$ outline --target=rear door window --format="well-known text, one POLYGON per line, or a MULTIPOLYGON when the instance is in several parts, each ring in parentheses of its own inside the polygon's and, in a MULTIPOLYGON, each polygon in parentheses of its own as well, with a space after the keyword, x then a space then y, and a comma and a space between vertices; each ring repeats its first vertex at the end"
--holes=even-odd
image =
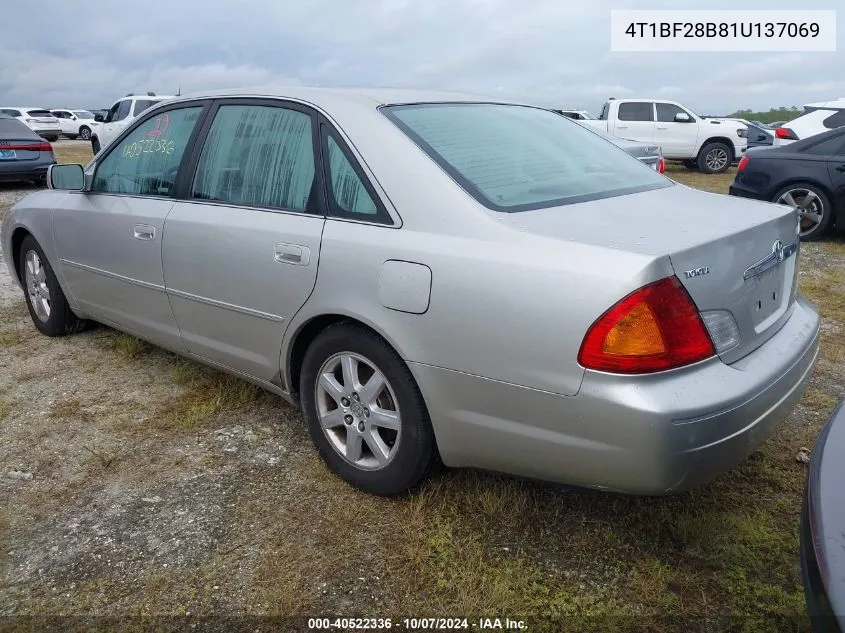
POLYGON ((301 111, 282 107, 257 105, 221 105, 216 114, 200 156, 190 197, 242 205, 304 212, 310 210, 309 203, 316 204, 314 147, 311 116, 301 111))
POLYGON ((620 104, 618 114, 618 119, 624 121, 637 121, 650 122, 654 121, 653 104, 650 102, 627 102, 620 104))
POLYGON ((34 117, 53 117, 52 113, 46 110, 40 109, 33 109, 27 111, 27 115, 34 117))

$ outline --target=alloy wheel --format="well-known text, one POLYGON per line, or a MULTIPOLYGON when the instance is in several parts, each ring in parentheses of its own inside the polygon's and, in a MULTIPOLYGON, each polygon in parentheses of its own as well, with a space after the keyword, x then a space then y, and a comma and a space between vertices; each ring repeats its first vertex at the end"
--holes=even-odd
POLYGON ((28 296, 33 309, 37 317, 44 322, 48 321, 51 313, 50 292, 47 286, 46 279, 46 273, 39 256, 33 249, 27 252, 25 259, 25 281, 28 296))
POLYGON ((822 221, 824 217, 824 203, 820 197, 811 189, 798 187, 787 191, 778 199, 778 203, 785 204, 795 208, 798 212, 800 230, 799 237, 803 237, 813 232, 822 221))
POLYGON ((322 429, 334 450, 355 466, 364 470, 379 470, 388 465, 394 457, 398 449, 401 435, 401 413, 393 390, 383 373, 371 361, 360 355, 348 351, 331 356, 321 367, 315 387, 318 418, 322 429))
POLYGON ((717 147, 710 150, 705 157, 705 163, 710 170, 715 171, 723 170, 726 166, 729 160, 728 153, 720 147, 717 147))

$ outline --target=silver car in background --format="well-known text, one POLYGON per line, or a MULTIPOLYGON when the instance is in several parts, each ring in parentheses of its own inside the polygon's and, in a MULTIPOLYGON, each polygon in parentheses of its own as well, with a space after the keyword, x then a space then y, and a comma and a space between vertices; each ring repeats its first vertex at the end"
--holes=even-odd
POLYGON ((801 398, 818 352, 819 317, 796 291, 798 267, 797 215, 792 208, 690 190, 667 179, 578 124, 545 109, 495 100, 430 92, 293 88, 209 93, 170 100, 144 113, 86 166, 52 166, 47 191, 32 194, 14 206, 2 224, 2 244, 11 272, 22 286, 35 327, 51 337, 79 331, 87 320, 102 322, 185 356, 243 377, 302 406, 311 436, 326 463, 349 482, 372 493, 392 496, 415 486, 439 462, 628 493, 657 494, 686 489, 737 465, 765 439, 801 398))
MULTIPOLYGON (((604 138, 656 171, 661 174, 665 172, 665 163, 660 146, 653 144, 639 142, 610 135, 606 132, 594 127, 581 124, 587 129, 604 138)), ((577 111, 558 110, 552 109, 551 111, 579 122, 584 119, 574 118, 570 114, 577 111)))

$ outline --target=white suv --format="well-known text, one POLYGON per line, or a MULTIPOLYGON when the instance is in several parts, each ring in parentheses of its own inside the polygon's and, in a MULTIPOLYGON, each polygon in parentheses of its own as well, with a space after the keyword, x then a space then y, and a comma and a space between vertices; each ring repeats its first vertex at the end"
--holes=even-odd
POLYGON ((101 125, 92 131, 91 141, 94 154, 96 154, 118 136, 129 123, 142 112, 163 101, 174 97, 170 95, 157 95, 153 91, 142 94, 131 93, 118 100, 109 108, 108 112, 101 125))
POLYGON ((51 112, 42 108, 28 107, 8 107, 0 106, 0 114, 5 114, 17 119, 49 142, 53 142, 57 140, 62 132, 59 121, 51 112))
POLYGON ((804 113, 775 130, 775 146, 787 145, 795 141, 819 134, 829 130, 845 126, 845 97, 838 100, 804 105, 804 113))

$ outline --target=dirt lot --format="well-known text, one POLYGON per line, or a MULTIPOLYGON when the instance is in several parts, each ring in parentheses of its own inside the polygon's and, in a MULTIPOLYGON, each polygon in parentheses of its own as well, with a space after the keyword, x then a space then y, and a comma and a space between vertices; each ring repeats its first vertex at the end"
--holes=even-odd
MULTIPOLYGON (((800 447, 809 447, 834 405, 845 393, 845 240, 836 237, 803 246, 801 288, 820 308, 824 317, 823 350, 811 389, 781 431, 743 466, 700 490, 670 498, 638 499, 551 487, 473 472, 443 472, 409 498, 386 501, 356 492, 328 472, 313 451, 299 412, 248 384, 208 370, 101 326, 62 340, 39 336, 31 325, 21 293, 0 266, 0 616, 85 614, 122 618, 124 627, 142 622, 181 627, 202 617, 372 616, 376 617, 453 616, 525 618, 533 630, 636 630, 719 631, 807 630, 798 561, 798 516, 806 467, 795 460, 800 447)), ((302 620, 236 619, 227 623, 226 630, 305 630, 302 620)), ((703 177, 673 166, 669 175, 703 188, 725 192, 732 175, 703 177)), ((90 154, 84 143, 57 144, 62 161, 85 161, 90 154)), ((0 215, 32 189, 0 186, 0 215)), ((90 631, 115 626, 115 622, 94 618, 90 631)), ((31 621, 11 618, 2 626, 31 626, 31 621)))

